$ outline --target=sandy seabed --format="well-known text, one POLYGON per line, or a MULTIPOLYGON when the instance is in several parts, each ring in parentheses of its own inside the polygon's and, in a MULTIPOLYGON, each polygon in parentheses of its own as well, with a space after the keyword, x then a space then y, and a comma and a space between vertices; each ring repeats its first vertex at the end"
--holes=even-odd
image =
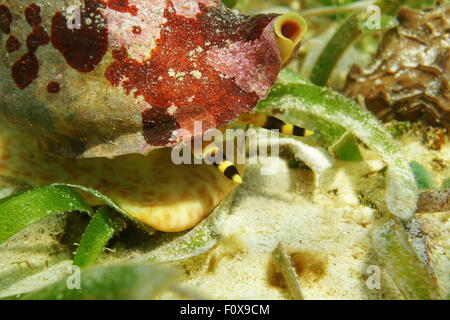
MULTIPOLYGON (((399 291, 384 277, 380 289, 368 289, 369 266, 377 266, 371 235, 374 228, 392 218, 384 209, 384 177, 379 171, 385 166, 377 154, 367 149, 362 149, 365 161, 356 163, 339 161, 319 178, 308 168, 290 168, 288 160, 279 158, 279 173, 275 176, 261 176, 259 166, 249 166, 243 185, 230 195, 232 203, 229 214, 221 226, 223 241, 212 250, 184 261, 170 264, 178 266, 181 270, 178 282, 180 287, 193 290, 202 296, 215 299, 290 299, 287 290, 279 280, 271 262, 271 252, 282 241, 295 261, 304 299, 401 299, 399 291)), ((71 263, 71 253, 60 242, 68 223, 66 215, 60 215, 35 224, 13 237, 0 247, 0 296, 6 296, 36 289, 62 277, 71 263)), ((417 214, 418 218, 426 235, 426 261, 444 297, 450 291, 449 274, 450 266, 449 253, 449 212, 417 214)), ((450 145, 448 138, 440 151, 433 151, 425 146, 420 137, 408 134, 397 140, 408 161, 417 161, 433 173, 436 185, 440 185, 444 179, 450 177, 450 145)), ((182 297, 172 291, 159 292, 158 299, 178 299, 182 297)))

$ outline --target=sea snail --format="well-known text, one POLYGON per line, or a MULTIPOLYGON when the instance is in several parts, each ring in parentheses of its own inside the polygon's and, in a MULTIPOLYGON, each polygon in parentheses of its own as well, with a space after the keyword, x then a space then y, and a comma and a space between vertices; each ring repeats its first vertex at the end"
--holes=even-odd
MULTIPOLYGON (((176 231, 188 229, 202 220, 235 185, 215 172, 205 179, 196 167, 189 171, 161 161, 170 161, 164 149, 192 139, 195 121, 201 121, 203 131, 224 126, 236 121, 276 130, 284 134, 304 136, 312 132, 264 114, 252 112, 257 102, 266 97, 280 70, 295 57, 307 28, 306 23, 300 15, 293 13, 283 15, 269 14, 247 16, 228 9, 218 0, 55 0, 48 2, 25 0, 2 0, 0 6, 0 120, 12 128, 4 130, 0 146, 0 164, 4 167, 3 174, 19 176, 35 185, 58 181, 76 182, 98 188, 111 195, 139 220, 159 230, 176 231), (154 171, 147 190, 141 190, 145 200, 123 195, 134 189, 129 184, 119 191, 111 187, 121 183, 112 176, 101 177, 93 170, 88 180, 80 176, 91 165, 107 167, 113 162, 124 171, 133 172, 135 176, 127 181, 145 189, 146 182, 140 181, 138 169, 154 171), (178 179, 197 177, 205 183, 190 182, 192 197, 184 195, 181 182, 171 186, 175 172, 178 179), (30 139, 17 136, 17 131, 36 140, 40 150, 28 157, 17 150, 30 148, 30 139), (205 190, 208 178, 214 180, 216 192, 205 190), (172 186, 171 192, 180 195, 163 201, 172 186), (35 159, 50 162, 55 168, 46 167, 35 159), (144 167, 137 165, 126 167, 134 160, 144 167), (59 173, 69 165, 70 173, 59 173), (52 158, 44 154, 56 155, 62 158, 52 158), (191 134, 177 135, 181 131, 191 134), (184 209, 188 218, 181 215, 184 209), (87 160, 79 158, 104 158, 87 160), (149 155, 144 157, 132 154, 149 155)), ((223 175, 235 182, 241 182, 239 171, 227 158, 215 165, 223 175)))

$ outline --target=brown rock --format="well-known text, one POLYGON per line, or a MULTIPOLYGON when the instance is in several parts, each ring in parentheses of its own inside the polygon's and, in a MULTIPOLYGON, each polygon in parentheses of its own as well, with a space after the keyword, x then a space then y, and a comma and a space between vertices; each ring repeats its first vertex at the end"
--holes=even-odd
POLYGON ((344 92, 348 96, 361 102, 379 118, 384 121, 389 121, 393 119, 413 121, 423 119, 426 123, 436 126, 441 126, 450 131, 450 5, 443 5, 439 7, 421 11, 404 8, 400 9, 398 14, 399 26, 389 31, 385 36, 373 65, 368 70, 361 70, 358 66, 354 66, 349 74, 344 92))

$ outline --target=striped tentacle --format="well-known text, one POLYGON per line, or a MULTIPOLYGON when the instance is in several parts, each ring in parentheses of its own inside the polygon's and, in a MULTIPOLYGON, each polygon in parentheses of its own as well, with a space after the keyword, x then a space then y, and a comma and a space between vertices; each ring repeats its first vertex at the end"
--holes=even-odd
MULTIPOLYGON (((239 171, 232 161, 228 160, 224 153, 218 146, 214 144, 204 143, 202 149, 201 155, 196 154, 194 148, 193 149, 194 156, 203 158, 208 163, 214 165, 219 171, 222 175, 238 184, 242 184, 242 177, 239 172, 239 171)), ((221 128, 221 131, 224 132, 226 128, 221 128)))
POLYGON ((272 130, 277 130, 281 133, 287 135, 303 137, 312 135, 314 132, 289 123, 264 113, 258 112, 253 113, 247 113, 240 116, 238 120, 239 122, 247 124, 251 124, 265 129, 272 130))

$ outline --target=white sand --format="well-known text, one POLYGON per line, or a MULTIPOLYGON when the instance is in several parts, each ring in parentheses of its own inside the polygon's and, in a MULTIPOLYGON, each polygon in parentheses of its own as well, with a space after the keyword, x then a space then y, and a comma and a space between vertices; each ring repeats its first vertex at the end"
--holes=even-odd
MULTIPOLYGON (((304 266, 299 278, 304 297, 308 299, 355 299, 400 298, 387 281, 382 281, 383 290, 369 290, 366 285, 368 267, 374 264, 371 248, 370 232, 375 223, 389 219, 389 215, 383 212, 383 175, 375 173, 385 166, 372 151, 363 150, 366 161, 360 163, 338 162, 322 176, 318 189, 313 172, 306 169, 289 169, 286 161, 280 159, 280 173, 276 176, 261 176, 259 166, 249 166, 243 185, 235 191, 231 212, 222 226, 223 241, 217 248, 194 258, 174 264, 180 266, 182 271, 178 284, 184 288, 189 288, 208 298, 225 299, 289 299, 286 290, 269 284, 268 269, 271 253, 281 240, 291 252, 297 252, 304 266), (368 198, 378 209, 367 206, 368 198)), ((0 247, 0 297, 37 288, 64 275, 70 262, 70 255, 51 233, 62 232, 65 226, 64 218, 52 218, 21 233, 0 247), (31 269, 24 263, 16 264, 28 260, 31 269), (46 268, 46 261, 52 267, 46 268)), ((423 229, 431 235, 428 239, 426 255, 430 256, 430 264, 443 293, 449 292, 449 213, 419 214, 423 229)), ((437 186, 450 174, 450 145, 448 141, 440 152, 429 150, 422 145, 419 137, 407 137, 399 141, 408 160, 415 160, 434 172, 437 186), (436 158, 440 158, 448 167, 436 166, 436 158)), ((160 293, 159 298, 168 299, 181 297, 170 291, 160 293)))

